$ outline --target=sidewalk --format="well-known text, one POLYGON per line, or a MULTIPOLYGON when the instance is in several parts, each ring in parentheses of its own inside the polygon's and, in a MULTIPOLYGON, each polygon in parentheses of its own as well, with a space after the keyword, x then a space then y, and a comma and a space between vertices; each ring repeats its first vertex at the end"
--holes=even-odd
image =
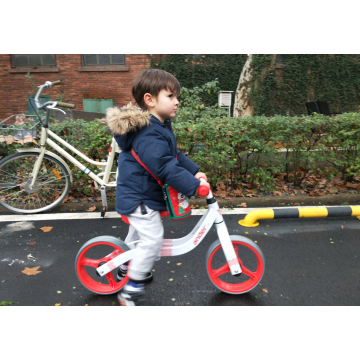
MULTIPOLYGON (((290 196, 266 196, 249 198, 251 197, 234 197, 229 200, 218 198, 216 198, 218 203, 221 208, 239 208, 243 207, 252 208, 273 207, 296 206, 313 206, 336 205, 360 205, 360 194, 331 194, 333 195, 311 196, 304 195, 290 196), (241 205, 245 202, 246 206, 241 205)), ((102 202, 88 202, 86 203, 68 203, 62 204, 49 211, 54 213, 72 211, 77 212, 82 211, 86 211, 91 207, 96 206, 95 212, 101 211, 102 206, 102 202)), ((203 198, 199 199, 189 199, 189 204, 194 208, 199 209, 202 207, 206 208, 206 200, 203 198)), ((108 211, 115 211, 115 203, 108 202, 108 211)), ((3 208, 0 208, 0 213, 9 214, 12 213, 3 208)))

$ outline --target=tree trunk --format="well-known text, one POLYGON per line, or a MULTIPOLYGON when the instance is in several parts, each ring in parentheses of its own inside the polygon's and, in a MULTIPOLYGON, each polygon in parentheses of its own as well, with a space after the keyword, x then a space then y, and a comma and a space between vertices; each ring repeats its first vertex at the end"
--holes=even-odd
POLYGON ((249 104, 250 100, 248 96, 250 89, 254 70, 251 66, 252 59, 253 55, 249 55, 247 60, 245 63, 241 73, 238 86, 236 91, 234 104, 233 117, 241 117, 252 116, 254 112, 254 108, 249 104))

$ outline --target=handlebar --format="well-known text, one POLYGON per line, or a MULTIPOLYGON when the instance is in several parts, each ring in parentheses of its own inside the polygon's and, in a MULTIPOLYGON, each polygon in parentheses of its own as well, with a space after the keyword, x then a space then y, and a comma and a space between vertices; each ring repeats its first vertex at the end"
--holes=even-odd
POLYGON ((74 109, 75 107, 75 105, 70 103, 57 102, 57 106, 68 108, 74 109))
MULTIPOLYGON (((197 190, 197 191, 199 195, 200 196, 204 197, 208 195, 210 191, 210 189, 205 185, 200 185, 197 190)), ((201 177, 200 179, 199 177, 199 180, 204 179, 202 180, 206 181, 205 178, 201 177)))
POLYGON ((51 82, 51 86, 54 86, 62 84, 61 80, 56 80, 58 81, 51 82))

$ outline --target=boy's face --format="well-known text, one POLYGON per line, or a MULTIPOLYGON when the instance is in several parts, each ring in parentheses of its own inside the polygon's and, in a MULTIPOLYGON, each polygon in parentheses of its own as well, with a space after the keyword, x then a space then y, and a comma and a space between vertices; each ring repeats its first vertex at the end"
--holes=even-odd
POLYGON ((150 94, 145 94, 145 100, 149 108, 149 112, 155 116, 161 121, 164 122, 166 118, 171 118, 175 117, 177 109, 179 102, 176 96, 171 91, 163 89, 159 93, 157 97, 152 96, 150 94), (148 97, 148 101, 146 101, 146 95, 150 95, 150 97, 148 97), (151 96, 151 100, 150 99, 151 96))

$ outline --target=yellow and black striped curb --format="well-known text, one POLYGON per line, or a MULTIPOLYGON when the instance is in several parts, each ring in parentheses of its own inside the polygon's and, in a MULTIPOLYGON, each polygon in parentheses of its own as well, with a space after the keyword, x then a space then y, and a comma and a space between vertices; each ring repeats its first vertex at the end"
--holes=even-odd
POLYGON ((355 216, 360 220, 360 206, 344 206, 342 207, 326 207, 300 208, 278 209, 257 209, 252 211, 242 220, 238 222, 241 226, 248 227, 255 227, 259 225, 259 222, 256 220, 287 218, 299 218, 322 217, 332 217, 355 216))

